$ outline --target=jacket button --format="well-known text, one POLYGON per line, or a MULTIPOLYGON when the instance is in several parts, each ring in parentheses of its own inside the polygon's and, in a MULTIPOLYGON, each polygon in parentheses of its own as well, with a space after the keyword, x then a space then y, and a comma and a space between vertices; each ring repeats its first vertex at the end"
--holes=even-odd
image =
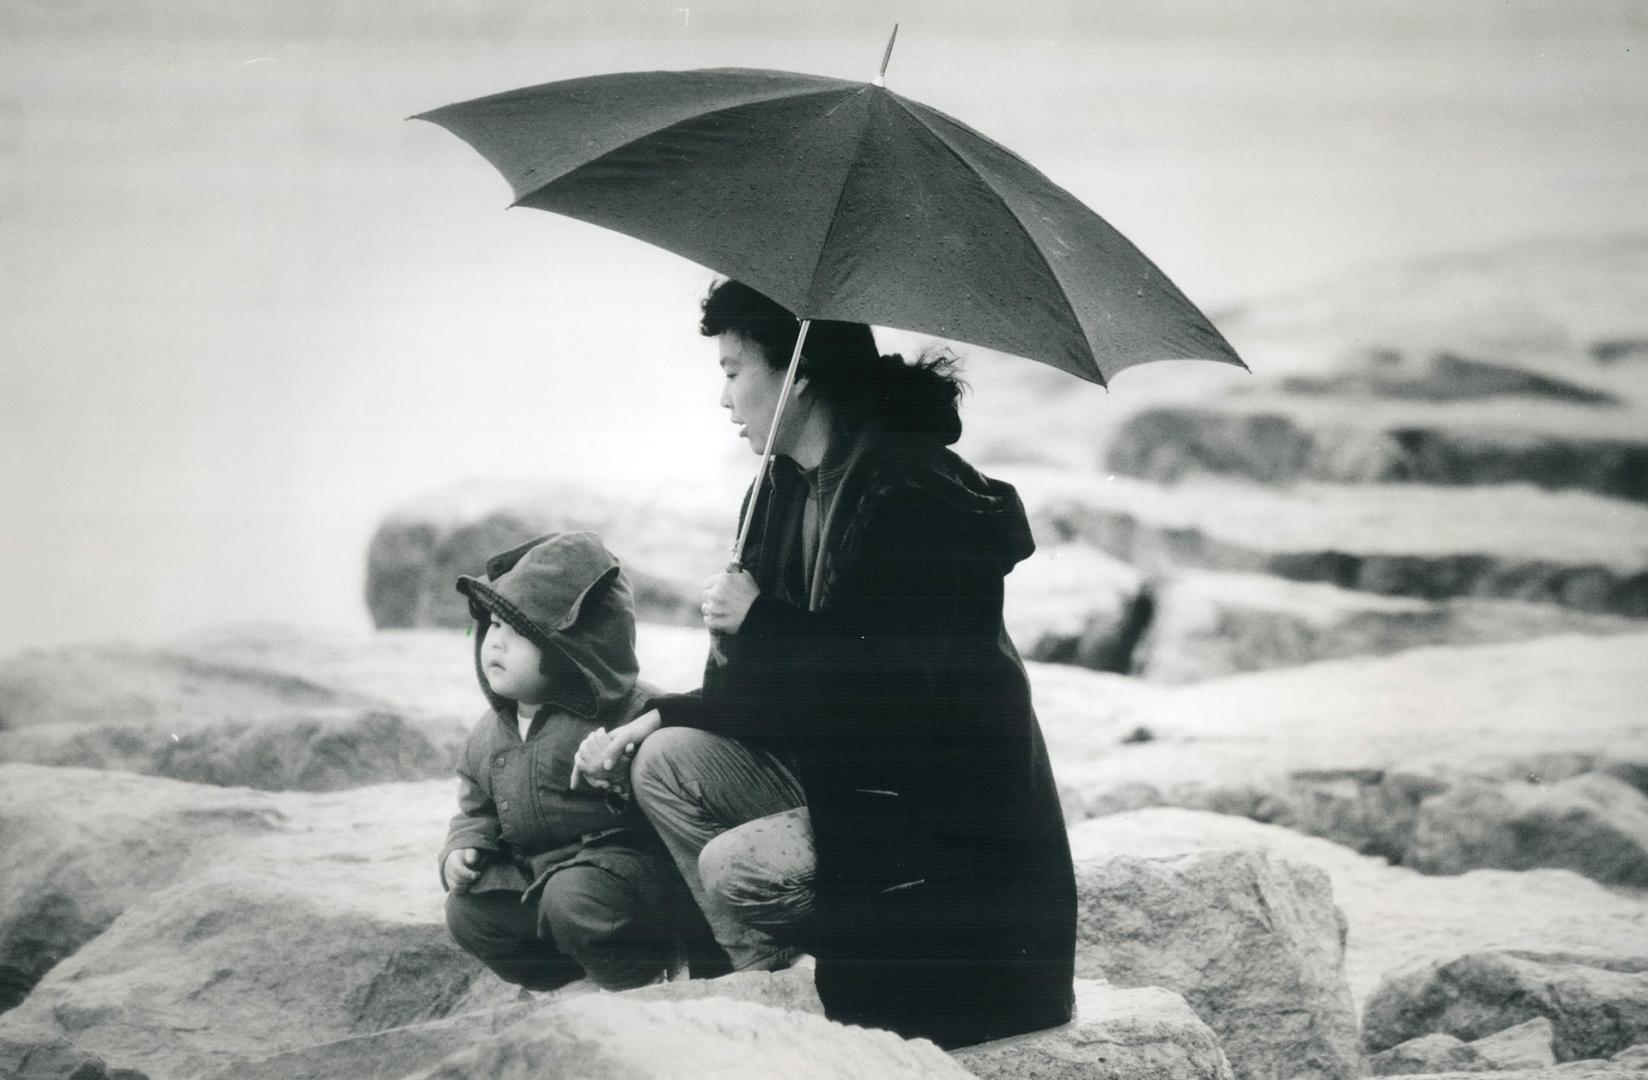
POLYGON ((499 811, 508 811, 510 805, 508 801, 507 800, 499 802, 499 811))

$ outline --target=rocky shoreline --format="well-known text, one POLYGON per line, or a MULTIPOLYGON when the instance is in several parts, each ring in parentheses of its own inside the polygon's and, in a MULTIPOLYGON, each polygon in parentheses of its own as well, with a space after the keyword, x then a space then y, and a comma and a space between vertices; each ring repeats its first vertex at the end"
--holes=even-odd
POLYGON ((451 754, 478 705, 454 580, 494 551, 549 529, 596 528, 620 554, 639 588, 643 673, 669 689, 694 685, 707 641, 692 619, 699 577, 724 559, 725 509, 706 487, 602 492, 570 481, 435 493, 388 516, 366 552, 366 604, 379 630, 365 634, 231 626, 151 647, 103 643, 25 652, 0 664, 0 1075, 87 1080, 729 1075, 1221 1078, 1492 1075, 1549 1079, 1641 1075, 1648 1067, 1648 470, 1648 300, 1639 294, 1648 239, 1536 246, 1391 268, 1229 317, 1229 333, 1262 374, 1190 382, 1158 370, 1121 385, 1101 423, 1068 405, 1054 380, 983 371, 969 457, 1018 486, 1033 514, 1040 552, 1009 578, 1008 623, 1026 656, 1079 867, 1078 1020, 1075 1024, 954 1053, 824 1019, 807 970, 668 983, 618 995, 523 997, 471 961, 446 936, 434 861, 452 804, 451 754))

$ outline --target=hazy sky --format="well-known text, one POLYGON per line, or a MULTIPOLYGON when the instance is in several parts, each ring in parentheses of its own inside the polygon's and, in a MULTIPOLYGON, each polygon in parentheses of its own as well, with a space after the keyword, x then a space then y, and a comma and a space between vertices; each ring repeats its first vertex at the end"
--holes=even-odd
POLYGON ((159 634, 229 617, 359 623, 363 545, 385 508, 466 475, 575 476, 618 485, 637 472, 695 474, 737 452, 716 405, 713 361, 692 328, 707 272, 634 241, 535 211, 505 211, 508 187, 468 148, 440 129, 402 119, 435 105, 536 82, 612 70, 737 65, 870 77, 894 19, 903 24, 888 84, 966 121, 1021 153, 1116 224, 1208 310, 1219 309, 1381 261, 1536 236, 1648 229, 1648 10, 1636 2, 1371 2, 891 3, 217 3, 0 0, 0 569, 0 650, 35 640, 159 634))

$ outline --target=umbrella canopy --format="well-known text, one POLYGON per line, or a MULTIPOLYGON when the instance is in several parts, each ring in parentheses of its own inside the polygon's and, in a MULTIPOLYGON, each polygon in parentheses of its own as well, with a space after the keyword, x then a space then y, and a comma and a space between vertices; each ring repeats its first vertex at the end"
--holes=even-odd
POLYGON ((756 288, 803 318, 853 321, 925 333, 1031 358, 1102 385, 1123 368, 1155 359, 1203 359, 1246 366, 1204 315, 1144 255, 1109 224, 1018 156, 953 118, 873 84, 767 70, 717 69, 614 74, 554 82, 439 108, 419 115, 466 140, 508 179, 518 205, 553 211, 646 240, 756 288))

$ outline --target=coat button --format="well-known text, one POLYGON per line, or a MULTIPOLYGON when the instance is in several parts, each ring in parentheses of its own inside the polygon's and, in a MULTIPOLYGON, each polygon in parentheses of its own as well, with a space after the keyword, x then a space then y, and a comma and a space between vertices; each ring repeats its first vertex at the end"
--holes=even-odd
POLYGON ((499 811, 508 811, 510 806, 509 802, 507 800, 499 802, 499 811))

